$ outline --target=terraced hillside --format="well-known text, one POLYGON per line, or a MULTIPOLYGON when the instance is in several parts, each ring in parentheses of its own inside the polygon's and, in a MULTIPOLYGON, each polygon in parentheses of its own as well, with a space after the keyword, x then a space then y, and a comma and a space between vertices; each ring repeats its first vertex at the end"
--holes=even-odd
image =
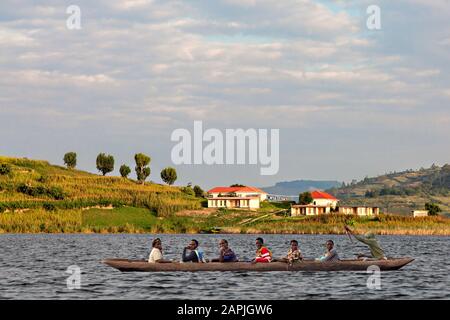
POLYGON ((148 183, 142 185, 131 180, 118 177, 105 177, 77 170, 73 170, 58 166, 52 165, 45 161, 0 157, 0 198, 0 212, 18 210, 43 208, 49 211, 56 209, 76 209, 97 206, 120 206, 124 205, 147 208, 157 215, 163 215, 187 209, 197 209, 201 207, 199 200, 182 192, 180 188, 148 183))

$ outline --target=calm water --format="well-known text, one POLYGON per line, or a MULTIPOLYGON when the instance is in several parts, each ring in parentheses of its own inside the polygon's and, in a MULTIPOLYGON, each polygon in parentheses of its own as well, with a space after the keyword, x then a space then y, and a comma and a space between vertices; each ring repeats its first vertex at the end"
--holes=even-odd
MULTIPOLYGON (((366 285, 368 275, 364 272, 279 272, 255 273, 237 272, 169 273, 122 273, 99 262, 105 257, 144 258, 148 256, 152 235, 0 235, 0 299, 7 299, 254 299, 411 299, 415 298, 450 299, 449 264, 448 258, 450 237, 380 236, 379 240, 389 256, 412 256, 417 260, 398 271, 382 272, 382 290, 369 290, 366 285), (69 275, 66 270, 69 265, 78 265, 82 271, 82 284, 79 290, 67 290, 66 280, 69 275)), ((301 249, 306 257, 318 257, 324 249, 323 243, 329 238, 334 240, 341 257, 351 258, 355 252, 364 252, 364 246, 350 242, 346 236, 312 236, 264 235, 265 240, 277 258, 286 252, 291 238, 299 239, 301 249)), ((253 257, 255 235, 225 235, 241 260, 253 257)), ((193 236, 189 235, 158 235, 163 241, 165 258, 178 258, 182 249, 193 236)), ((224 235, 195 235, 208 257, 215 256, 219 238, 224 235)))

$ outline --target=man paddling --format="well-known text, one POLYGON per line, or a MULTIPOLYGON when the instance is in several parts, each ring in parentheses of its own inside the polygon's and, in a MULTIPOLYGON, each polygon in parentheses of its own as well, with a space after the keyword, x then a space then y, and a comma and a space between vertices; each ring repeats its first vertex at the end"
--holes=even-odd
POLYGON ((190 243, 187 247, 184 248, 182 256, 182 262, 183 262, 207 263, 204 257, 204 254, 202 250, 198 248, 198 241, 194 239, 192 239, 190 243), (191 250, 189 254, 187 254, 187 250, 191 250))
POLYGON ((345 226, 345 230, 351 235, 352 235, 359 241, 365 244, 369 247, 371 254, 370 256, 362 254, 358 254, 358 259, 365 258, 374 259, 378 260, 387 259, 383 250, 378 243, 378 242, 375 237, 374 234, 369 232, 364 236, 355 235, 352 231, 348 226, 345 226))

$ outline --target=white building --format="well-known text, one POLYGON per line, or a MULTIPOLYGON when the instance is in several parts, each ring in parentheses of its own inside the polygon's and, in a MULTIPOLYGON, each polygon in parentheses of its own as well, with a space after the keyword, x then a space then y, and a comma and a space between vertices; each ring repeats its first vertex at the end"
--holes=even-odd
POLYGON ((367 216, 371 216, 378 215, 379 213, 379 207, 358 206, 339 206, 338 211, 339 213, 344 214, 350 215, 367 216))
POLYGON ((427 217, 429 215, 429 211, 427 210, 414 210, 410 213, 412 213, 413 217, 427 217))
POLYGON ((335 213, 345 214, 349 215, 368 216, 379 215, 379 207, 355 206, 338 206, 339 200, 333 196, 325 192, 321 191, 312 191, 311 195, 313 199, 311 203, 306 205, 291 205, 291 216, 308 215, 315 215, 335 213))
POLYGON ((207 199, 209 208, 233 208, 256 209, 260 208, 260 202, 267 199, 267 193, 257 188, 244 186, 245 187, 216 187, 208 191, 207 199))
POLYGON ((311 204, 314 205, 318 206, 327 207, 334 209, 335 209, 337 205, 339 200, 333 196, 325 192, 316 190, 311 192, 311 197, 312 195, 313 200, 311 204))

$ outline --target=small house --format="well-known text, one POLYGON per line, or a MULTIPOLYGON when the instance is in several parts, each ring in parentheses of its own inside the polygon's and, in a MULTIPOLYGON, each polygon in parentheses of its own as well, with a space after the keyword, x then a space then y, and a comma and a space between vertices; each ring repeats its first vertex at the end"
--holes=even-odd
POLYGON ((267 199, 267 193, 260 189, 253 187, 244 186, 240 187, 216 187, 212 189, 207 192, 208 208, 229 208, 252 209, 256 209, 260 208, 260 202, 267 199))
POLYGON ((429 215, 429 211, 427 210, 415 210, 411 211, 411 212, 414 218, 415 217, 427 217, 429 215))
POLYGON ((344 206, 338 205, 339 200, 333 196, 325 192, 321 191, 312 191, 311 194, 313 200, 310 204, 302 205, 291 205, 291 216, 308 215, 317 215, 335 213, 350 215, 367 216, 373 216, 379 214, 379 207, 361 206, 344 206))

